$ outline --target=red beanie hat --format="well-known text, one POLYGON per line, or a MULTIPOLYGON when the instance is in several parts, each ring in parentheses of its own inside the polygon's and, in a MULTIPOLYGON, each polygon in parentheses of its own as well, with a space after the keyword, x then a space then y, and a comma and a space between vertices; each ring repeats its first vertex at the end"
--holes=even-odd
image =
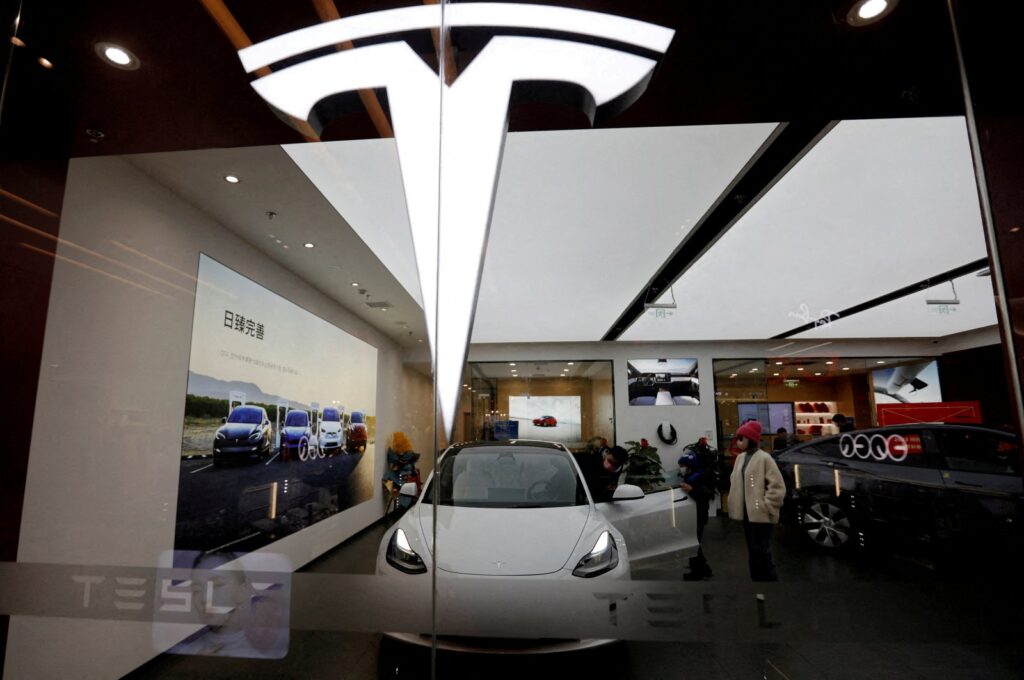
POLYGON ((761 424, 755 420, 750 420, 739 427, 736 432, 736 436, 743 436, 754 443, 756 445, 758 444, 761 436, 762 430, 761 424))

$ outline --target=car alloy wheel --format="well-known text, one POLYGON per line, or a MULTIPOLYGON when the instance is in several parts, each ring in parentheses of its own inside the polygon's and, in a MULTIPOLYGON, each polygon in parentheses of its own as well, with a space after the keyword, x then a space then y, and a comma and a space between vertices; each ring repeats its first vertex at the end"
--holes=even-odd
POLYGON ((814 502, 802 513, 801 525, 811 539, 820 546, 830 549, 840 548, 848 544, 853 534, 852 522, 846 512, 841 508, 829 502, 814 502))

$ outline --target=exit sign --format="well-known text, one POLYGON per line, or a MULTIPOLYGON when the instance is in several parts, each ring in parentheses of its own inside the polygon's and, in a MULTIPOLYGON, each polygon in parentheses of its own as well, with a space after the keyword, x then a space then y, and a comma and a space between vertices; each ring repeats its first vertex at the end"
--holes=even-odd
POLYGON ((790 388, 797 388, 799 384, 799 380, 793 379, 788 379, 783 381, 784 386, 790 388))

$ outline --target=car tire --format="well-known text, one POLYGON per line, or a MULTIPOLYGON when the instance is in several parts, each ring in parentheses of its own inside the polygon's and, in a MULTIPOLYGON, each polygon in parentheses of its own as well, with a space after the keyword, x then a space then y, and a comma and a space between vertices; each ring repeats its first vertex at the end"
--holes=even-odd
POLYGON ((810 540, 823 549, 832 550, 840 550, 854 545, 856 533, 855 521, 848 511, 831 500, 815 499, 800 513, 800 526, 810 540))

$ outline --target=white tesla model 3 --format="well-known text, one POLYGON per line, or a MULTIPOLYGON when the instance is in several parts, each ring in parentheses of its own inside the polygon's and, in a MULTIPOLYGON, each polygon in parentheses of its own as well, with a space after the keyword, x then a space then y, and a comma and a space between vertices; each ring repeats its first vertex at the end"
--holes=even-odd
MULTIPOLYGON (((431 571, 435 569, 438 581, 467 586, 460 591, 476 601, 463 603, 477 620, 488 620, 488 613, 514 622, 512 612, 537 591, 531 586, 554 583, 559 592, 572 594, 574 584, 583 598, 589 597, 590 586, 630 579, 632 571, 696 553, 696 504, 681 490, 663 480, 646 493, 636 485, 620 484, 609 501, 596 502, 575 459, 562 444, 516 440, 462 444, 446 449, 424 488, 423 497, 386 533, 379 547, 376 569, 380 576, 421 580, 424 589, 431 588, 431 571), (433 560, 434 493, 437 497, 437 561, 433 560)), ((612 640, 578 639, 532 649, 518 645, 516 651, 550 651, 599 645, 612 640)), ((478 645, 472 640, 437 637, 441 648, 507 651, 488 644, 478 645)), ((431 644, 430 636, 389 632, 390 636, 418 644, 431 644)), ((531 638, 530 632, 513 628, 502 637, 531 638)))

